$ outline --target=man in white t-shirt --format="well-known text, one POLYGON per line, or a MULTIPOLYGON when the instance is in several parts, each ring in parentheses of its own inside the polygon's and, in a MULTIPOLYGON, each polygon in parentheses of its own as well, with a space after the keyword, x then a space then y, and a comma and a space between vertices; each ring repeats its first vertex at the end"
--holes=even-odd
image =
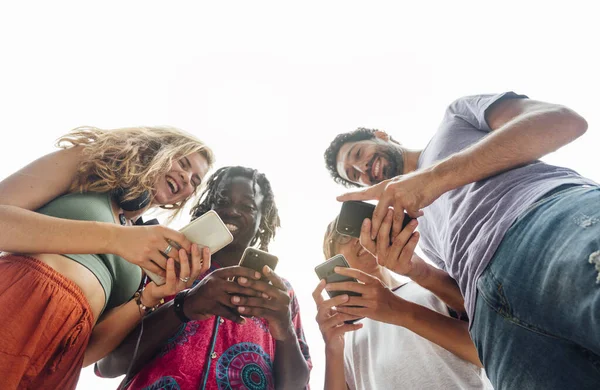
MULTIPOLYGON (((334 283, 327 285, 323 279, 312 294, 318 306, 317 318, 326 346, 326 370, 324 387, 328 390, 365 389, 491 389, 468 332, 468 323, 450 316, 451 311, 457 318, 464 314, 464 301, 455 282, 444 272, 427 264, 414 253, 419 234, 413 232, 418 224, 414 220, 395 239, 390 247, 389 240, 378 240, 386 244, 366 243, 366 247, 378 253, 378 260, 361 246, 358 239, 338 234, 335 230, 335 221, 328 226, 324 243, 324 253, 327 259, 337 254, 343 254, 352 269, 336 269, 337 273, 358 279, 360 283, 352 282, 334 283), (361 293, 362 297, 339 295, 326 301, 321 294, 324 289, 332 291, 350 291, 361 293), (389 270, 379 264, 405 275, 409 275, 415 280, 407 283, 399 283, 389 270), (357 322, 350 324, 343 322, 360 318, 357 322)), ((392 217, 390 212, 380 231, 383 237, 389 237, 392 217)), ((367 223, 362 229, 370 229, 367 223)))

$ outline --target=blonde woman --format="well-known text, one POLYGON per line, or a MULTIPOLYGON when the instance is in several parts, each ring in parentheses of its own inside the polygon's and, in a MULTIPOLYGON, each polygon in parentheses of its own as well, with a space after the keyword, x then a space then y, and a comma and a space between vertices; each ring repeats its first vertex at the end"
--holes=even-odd
POLYGON ((0 345, 0 374, 4 389, 23 388, 75 389, 81 367, 95 362, 113 350, 139 322, 143 314, 156 306, 161 298, 188 287, 210 264, 210 255, 207 250, 202 253, 180 233, 162 226, 130 226, 143 212, 156 207, 168 209, 174 215, 194 193, 212 164, 212 151, 199 140, 175 128, 161 127, 137 127, 107 131, 89 127, 76 129, 58 140, 59 151, 42 157, 0 182, 0 251, 6 252, 0 258, 0 315, 2 319, 0 345), (159 287, 152 283, 141 291, 142 272, 141 267, 167 277, 167 283, 159 287), (175 276, 174 261, 180 261, 180 274, 175 276))

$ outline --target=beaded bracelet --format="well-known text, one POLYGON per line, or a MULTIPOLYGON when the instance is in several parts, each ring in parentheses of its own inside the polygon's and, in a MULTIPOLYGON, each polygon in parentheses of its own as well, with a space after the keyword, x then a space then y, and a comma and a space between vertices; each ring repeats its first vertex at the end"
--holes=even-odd
POLYGON ((164 298, 161 298, 161 299, 158 304, 152 307, 148 307, 143 304, 141 298, 142 293, 143 289, 139 289, 134 295, 134 298, 139 308, 141 314, 143 311, 143 315, 150 313, 154 311, 164 303, 164 298))

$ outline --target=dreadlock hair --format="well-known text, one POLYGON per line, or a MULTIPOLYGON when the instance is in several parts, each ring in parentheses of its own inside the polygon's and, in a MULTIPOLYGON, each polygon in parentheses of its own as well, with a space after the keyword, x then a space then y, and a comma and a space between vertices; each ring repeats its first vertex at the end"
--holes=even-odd
POLYGON ((249 246, 253 246, 259 241, 259 248, 266 251, 270 242, 275 236, 277 227, 280 227, 280 219, 276 205, 273 192, 269 181, 264 174, 254 169, 240 166, 229 166, 218 169, 206 182, 206 186, 201 195, 199 201, 191 210, 192 220, 209 211, 216 202, 219 194, 217 190, 221 182, 227 177, 232 177, 240 176, 250 178, 253 182, 253 190, 257 184, 261 190, 264 197, 261 210, 262 216, 256 236, 252 240, 249 246))
POLYGON ((337 170, 337 156, 341 147, 345 144, 351 142, 356 142, 366 140, 371 140, 375 138, 375 133, 378 129, 369 129, 360 127, 353 131, 337 135, 326 150, 324 154, 325 164, 327 169, 335 182, 346 187, 359 187, 359 185, 343 178, 339 174, 337 170))

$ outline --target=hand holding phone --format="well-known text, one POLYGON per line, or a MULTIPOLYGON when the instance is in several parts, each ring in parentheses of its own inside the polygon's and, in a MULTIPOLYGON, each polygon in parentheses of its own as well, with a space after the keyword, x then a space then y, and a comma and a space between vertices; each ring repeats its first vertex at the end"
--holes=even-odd
MULTIPOLYGON (((376 206, 372 204, 360 201, 345 201, 342 205, 336 226, 336 231, 340 234, 358 238, 360 237, 361 228, 363 221, 367 218, 372 219, 374 210, 376 206)), ((412 220, 405 212, 402 226, 402 230, 412 220)), ((392 240, 392 233, 390 230, 390 243, 392 240)))
POLYGON ((261 280, 267 282, 269 282, 267 278, 264 276, 263 269, 266 264, 271 270, 275 270, 275 268, 278 262, 278 258, 270 253, 255 248, 249 247, 245 249, 245 250, 240 261, 239 265, 245 267, 252 269, 258 272, 262 275, 261 280))
MULTIPOLYGON (((335 273, 335 267, 342 267, 351 268, 342 254, 337 254, 323 263, 315 267, 315 271, 319 279, 325 279, 327 284, 343 282, 359 282, 356 278, 345 276, 335 273)), ((360 296, 362 294, 351 291, 327 291, 330 298, 333 298, 340 295, 345 294, 349 296, 360 296)), ((346 321, 344 323, 350 324, 355 322, 359 319, 346 321)))
MULTIPOLYGON (((200 216, 179 231, 184 234, 188 240, 198 245, 200 249, 204 247, 209 247, 211 255, 215 253, 233 241, 233 236, 216 212, 211 210, 200 216)), ((144 269, 149 278, 158 285, 165 284, 165 278, 154 273, 144 269)), ((179 250, 174 245, 171 250, 179 250)), ((180 263, 175 262, 177 269, 180 263)))

